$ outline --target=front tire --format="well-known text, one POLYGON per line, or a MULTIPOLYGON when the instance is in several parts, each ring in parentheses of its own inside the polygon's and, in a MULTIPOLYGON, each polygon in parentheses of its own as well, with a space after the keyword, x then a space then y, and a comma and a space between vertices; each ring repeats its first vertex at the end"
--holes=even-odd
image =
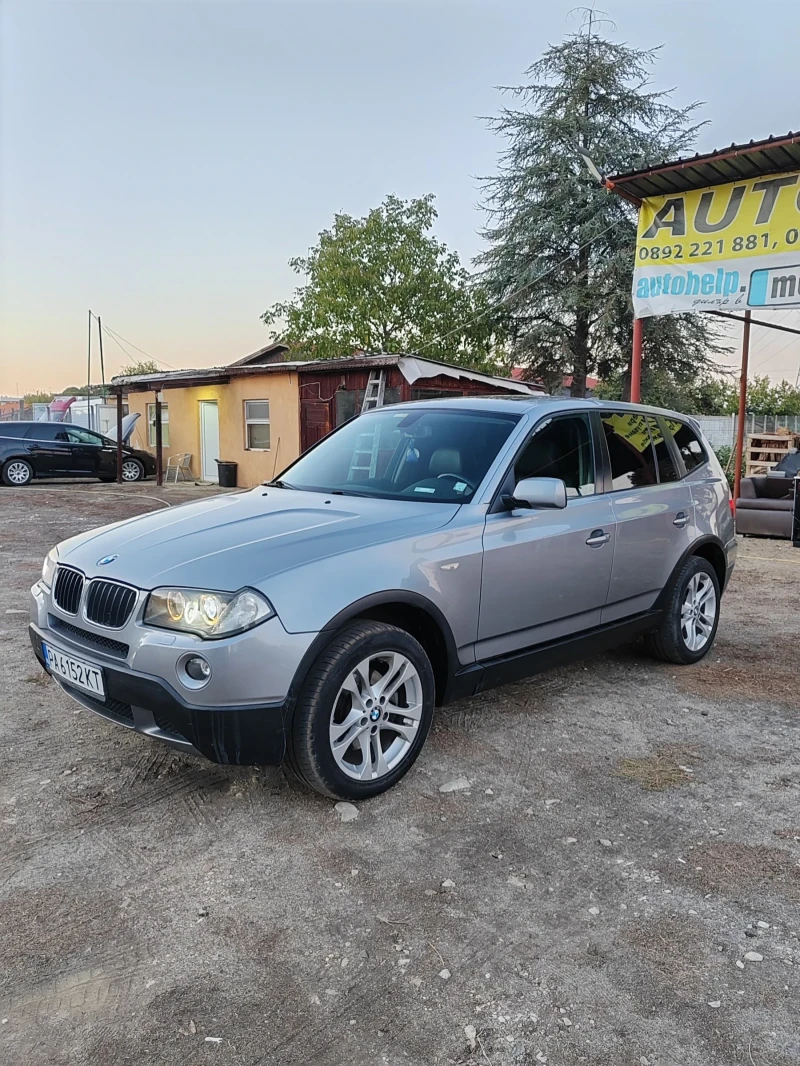
POLYGON ((33 469, 30 463, 22 459, 12 459, 5 464, 2 471, 2 479, 5 485, 18 487, 28 485, 33 479, 33 469))
POLYGON ((342 799, 362 799, 379 794, 398 782, 416 761, 432 722, 435 691, 433 670, 424 649, 410 634, 394 626, 367 621, 356 623, 341 632, 325 647, 311 668, 298 701, 291 728, 288 757, 291 768, 311 788, 323 794, 342 799))
POLYGON ((712 565, 703 557, 693 556, 685 561, 670 591, 663 618, 659 628, 645 637, 647 649, 657 658, 680 665, 694 664, 705 656, 714 642, 719 620, 720 594, 719 580, 712 565))
POLYGON ((130 483, 145 479, 145 474, 143 465, 138 459, 132 458, 126 458, 122 464, 122 481, 125 483, 130 483))

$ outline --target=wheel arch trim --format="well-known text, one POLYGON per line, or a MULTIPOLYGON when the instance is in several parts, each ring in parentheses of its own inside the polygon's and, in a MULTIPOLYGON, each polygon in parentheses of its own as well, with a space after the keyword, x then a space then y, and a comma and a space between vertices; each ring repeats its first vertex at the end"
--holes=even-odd
POLYGON ((693 541, 684 551, 678 560, 656 601, 654 607, 662 610, 668 599, 680 571, 687 560, 694 556, 705 558, 713 568, 718 579, 720 596, 724 593, 728 570, 727 563, 727 554, 723 542, 716 536, 709 534, 700 537, 693 541))
MULTIPOLYGON (((312 642, 300 662, 291 685, 290 696, 295 701, 316 658, 337 633, 349 623, 361 619, 383 620, 391 624, 387 619, 378 617, 384 608, 405 607, 424 614, 435 627, 442 641, 445 661, 441 663, 431 662, 436 680, 437 703, 443 702, 455 673, 459 668, 457 646, 449 623, 439 607, 421 594, 406 590, 389 589, 362 597, 341 610, 324 625, 312 642)), ((398 620, 398 627, 403 628, 398 620)))

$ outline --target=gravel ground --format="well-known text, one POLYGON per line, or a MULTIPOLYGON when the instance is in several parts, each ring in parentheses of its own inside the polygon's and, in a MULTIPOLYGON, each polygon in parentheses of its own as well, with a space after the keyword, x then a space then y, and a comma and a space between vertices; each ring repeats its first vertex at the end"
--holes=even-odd
POLYGON ((744 540, 714 650, 705 662, 689 669, 653 663, 637 645, 440 710, 420 761, 396 790, 359 806, 357 819, 345 821, 332 803, 291 786, 280 771, 216 767, 115 727, 72 703, 37 667, 27 641, 27 593, 51 544, 80 531, 158 505, 141 494, 186 500, 204 491, 196 488, 110 487, 78 484, 0 490, 0 676, 3 767, 0 790, 0 1058, 24 1066, 168 1064, 172 1066, 397 1066, 401 1064, 684 1066, 786 1066, 800 1062, 800 771, 798 767, 800 553, 785 542, 744 540))

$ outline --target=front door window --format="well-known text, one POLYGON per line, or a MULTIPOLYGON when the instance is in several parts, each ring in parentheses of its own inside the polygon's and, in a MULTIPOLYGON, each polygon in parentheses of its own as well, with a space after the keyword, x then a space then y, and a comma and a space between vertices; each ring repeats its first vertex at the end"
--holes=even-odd
POLYGON ((568 497, 583 497, 595 493, 595 467, 590 423, 586 415, 549 419, 536 430, 515 464, 515 483, 526 478, 540 477, 557 478, 564 481, 568 497))

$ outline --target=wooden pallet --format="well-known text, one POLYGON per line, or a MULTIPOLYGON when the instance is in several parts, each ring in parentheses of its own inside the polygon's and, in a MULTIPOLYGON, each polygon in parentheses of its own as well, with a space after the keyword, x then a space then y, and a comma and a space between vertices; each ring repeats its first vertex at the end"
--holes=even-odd
POLYGON ((763 475, 776 466, 791 450, 800 448, 800 434, 761 433, 748 435, 745 451, 745 476, 763 475))

